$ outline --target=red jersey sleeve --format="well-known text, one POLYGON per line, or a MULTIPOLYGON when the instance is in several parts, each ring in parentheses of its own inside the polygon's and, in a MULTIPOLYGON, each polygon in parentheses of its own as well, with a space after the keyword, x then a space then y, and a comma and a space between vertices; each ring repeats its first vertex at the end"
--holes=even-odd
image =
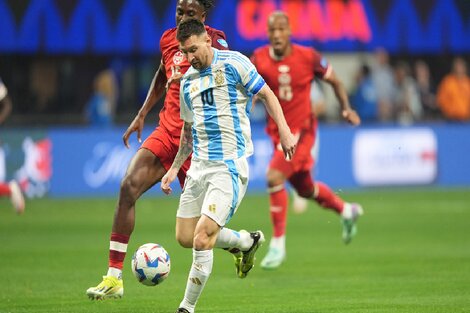
POLYGON ((313 68, 315 76, 321 78, 321 79, 326 78, 328 77, 332 69, 331 65, 329 63, 326 59, 326 58, 322 56, 319 52, 313 49, 312 48, 313 62, 313 68))
POLYGON ((224 32, 213 28, 207 27, 206 28, 206 29, 208 33, 212 40, 212 46, 215 48, 219 50, 227 50, 229 49, 228 44, 226 40, 226 36, 224 32))

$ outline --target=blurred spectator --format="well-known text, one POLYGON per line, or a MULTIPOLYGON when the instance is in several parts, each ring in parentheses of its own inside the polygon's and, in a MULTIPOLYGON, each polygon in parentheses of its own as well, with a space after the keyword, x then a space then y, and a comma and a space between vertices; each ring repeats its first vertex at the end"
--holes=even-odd
MULTIPOLYGON (((5 152, 2 146, 0 140, 0 197, 9 197, 15 210, 19 214, 23 214, 25 207, 25 203, 23 195, 19 185, 16 181, 5 182, 6 174, 5 156, 5 152)), ((10 113, 12 108, 12 104, 10 98, 9 98, 7 89, 0 78, 0 126, 2 123, 10 113)))
POLYGON ((435 91, 435 87, 431 77, 429 68, 428 64, 421 60, 418 60, 414 65, 414 69, 416 82, 421 104, 423 108, 423 120, 437 120, 440 116, 440 111, 436 101, 435 91))
POLYGON ((91 126, 108 127, 112 125, 115 111, 117 96, 117 85, 115 77, 111 70, 104 70, 97 75, 94 81, 94 93, 92 97, 89 101, 86 108, 86 117, 91 126))
POLYGON ((351 97, 351 102, 354 107, 358 113, 360 117, 363 122, 370 122, 377 121, 378 115, 378 98, 377 91, 374 84, 369 66, 366 64, 362 64, 356 76, 356 88, 351 97))
POLYGON ((372 76, 373 82, 377 92, 378 110, 378 116, 381 121, 389 121, 393 119, 393 111, 394 81, 392 68, 389 62, 389 56, 386 50, 380 48, 375 51, 375 63, 372 69, 372 76))
POLYGON ((410 124, 421 119, 422 113, 422 104, 421 104, 415 80, 411 77, 409 65, 403 62, 399 62, 395 68, 395 92, 393 100, 394 102, 395 115, 397 120, 400 124, 410 124))
POLYGON ((470 79, 467 74, 467 67, 465 61, 461 58, 456 58, 453 62, 452 72, 445 77, 441 82, 438 88, 437 100, 444 116, 445 117, 450 120, 461 121, 466 121, 470 120, 470 79))

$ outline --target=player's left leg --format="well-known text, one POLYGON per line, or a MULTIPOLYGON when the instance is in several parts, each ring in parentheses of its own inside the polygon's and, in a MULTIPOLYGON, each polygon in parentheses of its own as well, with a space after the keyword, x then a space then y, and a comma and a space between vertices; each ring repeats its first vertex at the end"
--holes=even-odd
POLYGON ((332 210, 341 216, 341 220, 343 225, 343 241, 348 244, 357 231, 356 222, 358 217, 363 214, 363 209, 358 203, 348 203, 344 201, 338 196, 325 184, 321 182, 315 182, 314 184, 309 171, 298 171, 288 179, 292 185, 302 197, 314 200, 321 206, 324 208, 332 210))

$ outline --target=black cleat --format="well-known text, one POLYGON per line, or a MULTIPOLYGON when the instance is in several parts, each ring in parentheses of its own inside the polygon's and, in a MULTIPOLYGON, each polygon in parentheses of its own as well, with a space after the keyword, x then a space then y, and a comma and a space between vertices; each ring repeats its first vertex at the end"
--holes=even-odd
POLYGON ((243 254, 239 267, 238 274, 239 278, 245 278, 250 270, 254 267, 255 254, 259 247, 265 242, 265 238, 263 233, 259 230, 260 231, 251 232, 250 235, 253 240, 253 243, 249 250, 242 252, 243 254))

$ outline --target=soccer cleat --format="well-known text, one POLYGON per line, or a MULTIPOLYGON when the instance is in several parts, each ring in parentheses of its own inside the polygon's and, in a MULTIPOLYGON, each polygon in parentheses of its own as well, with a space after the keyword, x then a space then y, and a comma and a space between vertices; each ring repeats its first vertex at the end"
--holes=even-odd
POLYGON ((99 285, 95 287, 91 287, 87 289, 86 293, 90 299, 95 300, 114 299, 123 297, 123 281, 112 276, 103 276, 103 281, 99 285))
POLYGON ((179 309, 175 312, 178 313, 190 313, 187 309, 183 308, 177 308, 179 309))
POLYGON ((286 254, 284 249, 274 248, 276 247, 270 247, 268 252, 267 254, 263 259, 261 263, 261 267, 264 269, 268 270, 272 270, 277 268, 282 264, 285 259, 286 254))
POLYGON ((250 270, 254 267, 255 253, 265 240, 264 234, 260 230, 250 233, 251 238, 253 239, 253 243, 249 250, 242 252, 242 256, 239 264, 237 273, 239 278, 245 278, 250 270))
POLYGON ((16 181, 11 181, 9 184, 10 191, 11 195, 10 196, 11 202, 17 214, 21 214, 24 212, 25 208, 25 201, 21 190, 20 187, 16 181))
POLYGON ((243 258, 243 252, 239 251, 235 253, 232 252, 232 253, 234 260, 237 276, 240 277, 241 273, 240 268, 243 258))
POLYGON ((346 205, 341 215, 341 219, 343 227, 342 237, 345 244, 349 244, 354 236, 356 235, 357 231, 357 227, 356 223, 359 216, 363 215, 363 210, 362 206, 356 203, 351 203, 353 204, 346 205))

